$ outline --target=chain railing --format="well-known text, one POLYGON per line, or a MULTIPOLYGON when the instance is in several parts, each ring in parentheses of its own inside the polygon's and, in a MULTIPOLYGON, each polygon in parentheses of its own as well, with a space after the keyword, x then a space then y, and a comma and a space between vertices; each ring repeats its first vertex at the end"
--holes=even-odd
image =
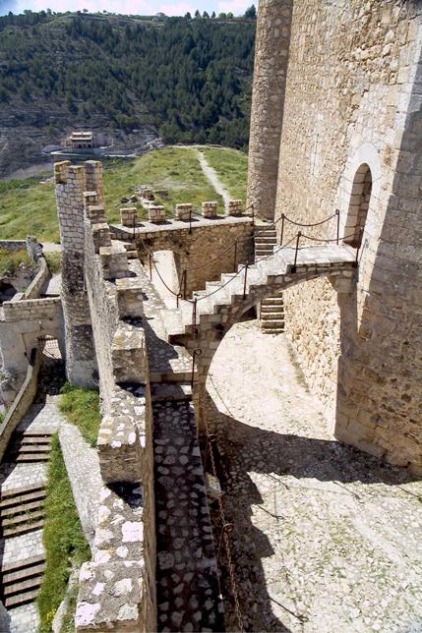
MULTIPOLYGON (((237 260, 239 243, 255 239, 258 234, 265 233, 265 229, 261 231, 257 231, 252 235, 241 238, 237 238, 225 248, 221 250, 215 258, 199 265, 183 269, 180 278, 177 292, 168 286, 155 263, 153 257, 153 251, 149 249, 140 236, 139 237, 142 246, 148 257, 149 276, 151 281, 153 268, 163 285, 176 299, 176 307, 179 308, 180 299, 192 304, 192 335, 197 336, 197 306, 199 302, 209 298, 224 288, 240 275, 244 273, 242 298, 245 299, 247 294, 247 279, 249 267, 249 262, 240 267, 228 280, 206 294, 195 296, 191 299, 187 297, 188 274, 203 268, 220 259, 222 255, 233 249, 234 269, 238 264, 237 260)), ((336 238, 332 239, 318 238, 311 236, 299 231, 286 243, 282 244, 271 253, 261 258, 260 262, 272 257, 295 242, 294 262, 291 271, 296 273, 298 255, 303 239, 324 244, 334 243, 339 244, 340 238, 340 212, 338 208, 334 213, 323 220, 315 223, 298 223, 284 214, 274 222, 274 226, 281 221, 282 238, 284 233, 284 226, 286 222, 296 226, 300 226, 306 228, 320 226, 337 217, 336 230, 336 238)), ((361 226, 359 238, 355 233, 342 237, 342 241, 354 239, 357 243, 356 250, 355 266, 357 266, 360 249, 361 237, 364 231, 361 226)))

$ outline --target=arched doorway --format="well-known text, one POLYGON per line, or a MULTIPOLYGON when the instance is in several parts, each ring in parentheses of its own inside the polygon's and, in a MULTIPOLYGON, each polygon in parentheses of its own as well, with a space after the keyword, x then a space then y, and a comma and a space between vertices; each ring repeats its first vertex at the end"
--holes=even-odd
POLYGON ((367 163, 363 163, 359 167, 356 172, 353 180, 352 191, 350 199, 346 224, 344 233, 346 237, 345 242, 355 247, 361 246, 362 236, 366 221, 371 197, 373 180, 370 168, 367 163))

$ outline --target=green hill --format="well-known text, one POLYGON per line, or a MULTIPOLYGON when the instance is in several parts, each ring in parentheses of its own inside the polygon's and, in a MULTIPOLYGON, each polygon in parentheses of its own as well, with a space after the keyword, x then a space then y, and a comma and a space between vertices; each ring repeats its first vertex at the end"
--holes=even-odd
POLYGON ((66 131, 73 129, 92 129, 107 132, 117 147, 135 141, 143 130, 149 138, 159 135, 166 143, 213 143, 244 149, 248 141, 255 20, 236 19, 226 20, 199 18, 171 18, 157 20, 123 16, 77 13, 55 14, 49 12, 33 13, 28 11, 22 16, 9 15, 0 18, 0 142, 0 162, 0 175, 26 163, 40 161, 40 148, 44 145, 59 143, 66 131))

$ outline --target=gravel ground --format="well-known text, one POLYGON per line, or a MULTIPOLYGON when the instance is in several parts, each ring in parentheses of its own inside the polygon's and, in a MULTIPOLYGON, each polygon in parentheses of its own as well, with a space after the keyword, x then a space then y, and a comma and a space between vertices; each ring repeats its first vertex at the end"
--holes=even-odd
MULTIPOLYGON (((255 322, 246 322, 231 329, 215 356, 207 383, 217 424, 225 511, 235 530, 231 536, 236 579, 245 631, 288 631, 292 633, 359 633, 377 631, 385 633, 421 633, 422 627, 422 484, 410 479, 405 471, 385 465, 370 456, 336 442, 328 432, 318 400, 307 391, 298 371, 292 363, 285 336, 264 335, 255 322)), ((228 631, 239 630, 230 595, 230 582, 222 559, 228 631)))

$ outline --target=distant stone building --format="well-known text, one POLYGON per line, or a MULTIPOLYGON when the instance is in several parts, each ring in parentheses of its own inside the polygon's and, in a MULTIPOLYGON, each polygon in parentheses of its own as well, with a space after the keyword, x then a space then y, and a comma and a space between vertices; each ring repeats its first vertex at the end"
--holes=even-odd
MULTIPOLYGON (((314 239, 335 239, 338 208, 340 236, 345 243, 361 244, 357 283, 354 295, 337 294, 327 279, 320 279, 285 291, 286 327, 309 386, 326 404, 336 437, 396 464, 422 471, 422 248, 422 206, 421 195, 422 169, 422 3, 410 0, 306 0, 260 0, 257 33, 249 163, 248 204, 253 203, 258 214, 276 222, 281 241, 282 214, 301 225, 315 224, 332 215, 332 220, 318 226, 301 227, 301 232, 314 239)), ((283 242, 295 236, 298 228, 285 220, 283 242)), ((301 237, 303 246, 314 243, 301 237)))
POLYGON ((63 142, 63 148, 67 150, 94 149, 92 148, 96 147, 94 135, 92 131, 75 131, 65 138, 63 142))

